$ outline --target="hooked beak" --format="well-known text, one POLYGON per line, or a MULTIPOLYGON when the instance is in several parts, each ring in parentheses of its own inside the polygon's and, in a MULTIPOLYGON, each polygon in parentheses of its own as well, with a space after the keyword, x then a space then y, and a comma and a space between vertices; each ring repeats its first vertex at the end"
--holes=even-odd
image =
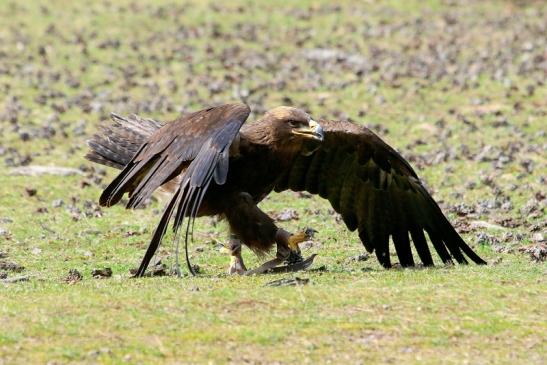
POLYGON ((324 137, 324 133, 323 129, 320 124, 315 121, 311 119, 310 119, 308 127, 304 127, 294 130, 293 133, 305 136, 305 137, 316 140, 323 141, 324 137))

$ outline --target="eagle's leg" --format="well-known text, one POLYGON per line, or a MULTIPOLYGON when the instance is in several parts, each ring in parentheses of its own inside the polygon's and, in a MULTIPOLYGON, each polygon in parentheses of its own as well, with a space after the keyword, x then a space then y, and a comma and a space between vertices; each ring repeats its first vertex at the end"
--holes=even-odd
POLYGON ((300 251, 299 244, 306 241, 311 239, 316 231, 309 228, 304 231, 293 234, 281 228, 279 228, 276 234, 277 252, 277 257, 284 258, 288 264, 292 264, 304 261, 300 251))
MULTIPOLYGON (((268 253, 271 247, 276 243, 277 249, 277 253, 276 258, 266 262, 256 269, 245 272, 249 274, 263 273, 285 262, 290 265, 295 264, 302 263, 303 261, 298 244, 309 239, 314 231, 309 229, 301 233, 293 234, 277 226, 272 218, 262 211, 258 207, 250 194, 246 193, 239 193, 222 200, 226 205, 224 209, 224 213, 229 223, 231 231, 248 247, 257 254, 268 253)), ((238 264, 243 262, 240 255, 240 251, 233 249, 233 255, 232 263, 238 264)))
POLYGON ((235 234, 231 234, 227 249, 229 250, 231 256, 231 260, 227 272, 229 275, 238 274, 244 274, 247 270, 244 263, 243 259, 241 255, 241 250, 242 246, 241 242, 235 234))

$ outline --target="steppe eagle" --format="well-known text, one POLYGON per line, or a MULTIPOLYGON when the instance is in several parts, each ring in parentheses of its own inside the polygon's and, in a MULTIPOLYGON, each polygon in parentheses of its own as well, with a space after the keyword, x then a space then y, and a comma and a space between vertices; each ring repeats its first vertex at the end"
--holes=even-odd
POLYGON ((277 226, 274 220, 256 206, 272 191, 280 192, 285 190, 304 191, 327 199, 350 231, 356 231, 367 252, 374 252, 381 265, 387 268, 392 266, 389 249, 390 236, 401 267, 415 266, 412 245, 423 266, 433 266, 433 260, 424 231, 443 263, 467 263, 466 257, 479 264, 486 264, 464 241, 449 222, 407 161, 369 129, 346 121, 313 120, 307 113, 297 108, 281 106, 268 111, 263 117, 252 123, 245 123, 251 109, 245 104, 237 103, 218 106, 183 115, 171 122, 163 124, 150 119, 112 115, 113 123, 105 126, 88 143, 91 150, 86 156, 89 160, 122 170, 100 196, 100 206, 113 206, 127 193, 129 197, 127 208, 140 207, 158 188, 173 194, 166 206, 136 275, 143 276, 171 221, 176 232, 185 228, 186 256, 189 268, 187 244, 195 216, 221 216, 228 222, 231 233, 229 248, 233 256, 229 273, 248 273, 241 257, 241 243, 259 254, 267 252, 277 244, 277 257, 273 267, 285 259, 294 264, 301 260, 298 243, 309 238, 311 231, 292 234, 277 226))

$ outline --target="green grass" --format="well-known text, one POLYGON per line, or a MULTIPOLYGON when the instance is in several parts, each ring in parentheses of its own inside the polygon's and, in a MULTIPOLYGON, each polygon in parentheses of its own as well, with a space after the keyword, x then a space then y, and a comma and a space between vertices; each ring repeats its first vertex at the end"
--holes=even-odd
MULTIPOLYGON (((338 8, 328 1, 231 2, 217 7, 198 1, 179 4, 170 1, 56 2, 1 2, 0 8, 0 151, 0 251, 8 255, 4 260, 25 266, 21 273, 7 272, 9 279, 25 276, 28 282, 0 283, 0 364, 71 363, 143 364, 158 363, 290 363, 542 364, 547 356, 546 266, 520 253, 518 249, 538 242, 534 235, 545 232, 545 137, 547 88, 538 62, 530 68, 525 63, 540 56, 545 44, 541 31, 547 9, 541 1, 504 1, 458 2, 431 1, 341 2, 338 8), (111 169, 99 183, 97 171, 69 177, 49 176, 11 176, 10 157, 31 155, 31 164, 72 167, 93 166, 84 160, 85 142, 109 112, 130 113, 170 121, 181 108, 193 110, 210 104, 238 100, 237 89, 251 90, 246 101, 256 110, 289 103, 306 108, 316 118, 346 118, 388 129, 378 134, 410 159, 446 211, 459 202, 477 208, 482 200, 509 199, 512 206, 461 217, 448 212, 449 219, 462 228, 476 220, 493 224, 512 218, 517 224, 497 230, 472 228, 462 235, 491 265, 382 270, 373 257, 362 263, 351 259, 365 251, 358 238, 339 223, 325 200, 300 198, 294 193, 272 194, 260 207, 272 215, 289 207, 297 210, 300 219, 279 223, 291 232, 310 226, 319 231, 313 247, 304 252, 319 254, 313 267, 325 270, 254 277, 229 277, 224 274, 229 258, 217 248, 228 237, 224 223, 205 218, 197 221, 190 257, 201 268, 199 277, 130 279, 128 271, 140 261, 163 206, 157 200, 146 210, 126 211, 121 206, 97 211, 95 205, 102 187, 116 175, 111 169), (361 73, 351 65, 331 60, 322 65, 307 59, 307 50, 322 48, 379 62, 361 73), (499 166, 476 158, 486 145, 498 149, 511 159, 499 166), (270 281, 295 276, 310 279, 309 285, 294 287, 268 287, 270 281), (444 78, 418 74, 419 64, 434 74, 438 65, 450 58, 444 78), (115 275, 108 279, 92 279, 92 269, 110 267, 115 275), (72 285, 64 282, 71 268, 82 272, 83 280, 72 285), (483 232, 500 241, 497 245, 480 245, 477 238, 483 232), (47 125, 57 131, 52 138, 34 136, 47 125), (452 156, 432 162, 434 156, 445 152, 452 156), (31 133, 30 141, 21 140, 22 131, 31 133), (26 188, 36 188, 36 196, 28 196, 26 188), (9 121, 12 109, 17 109, 15 122, 9 121), (60 198, 65 203, 58 208, 52 203, 60 198), (522 209, 535 203, 536 211, 522 209)), ((159 253, 170 267, 175 260, 170 235, 159 253)), ((250 268, 261 264, 248 250, 243 253, 250 268)))
POLYGON ((94 362, 94 350, 104 351, 98 358, 106 363, 131 362, 149 362, 153 359, 171 362, 224 362, 230 359, 236 361, 298 363, 304 361, 335 362, 354 361, 393 362, 422 360, 427 363, 496 362, 539 363, 546 344, 541 342, 545 330, 542 305, 546 288, 537 282, 543 271, 515 258, 508 258, 505 263, 486 269, 474 267, 445 269, 361 272, 353 265, 354 273, 346 269, 319 275, 305 274, 313 283, 305 287, 273 288, 261 286, 276 277, 232 278, 207 276, 180 280, 176 278, 88 280, 72 286, 50 280, 10 286, 9 292, 3 294, 2 318, 7 330, 0 339, 7 361, 42 362, 48 360, 94 362))

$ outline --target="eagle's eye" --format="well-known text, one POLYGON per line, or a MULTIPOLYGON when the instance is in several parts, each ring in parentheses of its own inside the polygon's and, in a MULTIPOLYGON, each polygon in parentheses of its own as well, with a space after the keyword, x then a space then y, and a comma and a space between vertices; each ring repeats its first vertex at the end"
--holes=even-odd
POLYGON ((291 120, 288 122, 290 127, 293 128, 297 128, 301 126, 302 126, 303 123, 300 122, 295 120, 291 120))

